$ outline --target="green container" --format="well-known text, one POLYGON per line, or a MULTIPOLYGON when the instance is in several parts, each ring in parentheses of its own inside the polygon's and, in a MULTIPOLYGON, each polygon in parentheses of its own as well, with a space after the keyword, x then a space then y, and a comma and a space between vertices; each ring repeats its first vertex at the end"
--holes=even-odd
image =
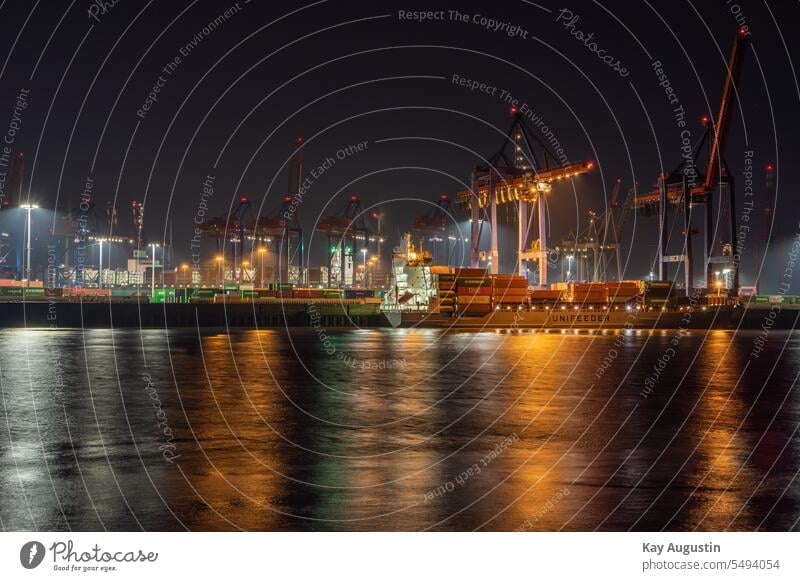
POLYGON ((152 297, 151 298, 151 303, 157 303, 174 302, 175 298, 175 289, 160 288, 156 288, 152 297))

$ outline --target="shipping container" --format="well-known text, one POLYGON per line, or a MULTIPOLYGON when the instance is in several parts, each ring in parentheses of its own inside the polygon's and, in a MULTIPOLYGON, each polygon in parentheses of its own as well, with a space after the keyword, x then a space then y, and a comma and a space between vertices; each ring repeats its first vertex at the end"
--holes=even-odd
POLYGON ((475 296, 470 296, 466 297, 462 296, 459 297, 457 303, 460 307, 462 305, 477 304, 489 304, 493 298, 491 296, 483 295, 477 295, 475 296))
POLYGON ((460 296, 464 296, 483 295, 489 296, 493 295, 491 287, 485 286, 487 287, 459 287, 456 293, 460 296))
POLYGON ((559 299, 562 295, 564 291, 560 290, 546 290, 534 289, 529 291, 529 296, 533 299, 541 300, 544 299, 551 300, 555 300, 559 299))
POLYGON ((488 270, 484 268, 454 268, 454 273, 457 278, 464 277, 484 277, 488 276, 488 270))
POLYGON ((456 286, 460 288, 461 287, 491 287, 492 282, 490 278, 475 278, 471 277, 469 278, 461 277, 456 280, 456 286))
POLYGON ((374 297, 375 295, 373 290, 369 289, 344 289, 344 298, 348 298, 352 299, 357 298, 374 297))

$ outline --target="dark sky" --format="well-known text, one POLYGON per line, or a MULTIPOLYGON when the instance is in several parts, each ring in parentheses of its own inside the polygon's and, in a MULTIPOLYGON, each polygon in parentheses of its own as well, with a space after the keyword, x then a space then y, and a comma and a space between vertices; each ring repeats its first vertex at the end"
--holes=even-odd
MULTIPOLYGON (((553 191, 551 240, 565 236, 590 209, 600 210, 616 177, 649 191, 660 171, 672 169, 680 159, 681 137, 669 102, 651 66, 659 59, 687 115, 693 141, 701 134, 700 115, 717 113, 725 63, 736 28, 745 23, 753 36, 741 86, 741 100, 725 155, 732 174, 740 175, 747 151, 753 150, 755 211, 743 261, 742 284, 752 282, 764 208, 774 208, 773 242, 761 286, 774 288, 785 267, 781 254, 798 231, 798 81, 792 65, 800 55, 794 27, 800 18, 798 3, 712 0, 700 2, 633 1, 552 3, 511 0, 481 3, 319 1, 310 3, 119 0, 103 9, 87 1, 0 1, 0 132, 11 120, 19 91, 30 91, 11 150, 26 154, 26 188, 33 202, 63 211, 78 204, 88 176, 94 180, 97 210, 116 199, 120 234, 131 235, 130 201, 145 200, 145 229, 149 239, 162 240, 171 221, 177 258, 186 257, 205 176, 216 176, 210 214, 227 214, 233 199, 248 195, 262 214, 274 214, 286 189, 286 172, 281 170, 293 139, 303 135, 306 171, 350 145, 367 142, 365 150, 338 161, 314 182, 298 211, 308 232, 320 215, 340 213, 352 192, 367 204, 384 204, 387 231, 392 242, 443 193, 459 191, 479 157, 496 152, 511 118, 499 92, 505 89, 543 118, 573 161, 596 159, 599 169, 553 191), (556 19, 563 8, 580 17, 573 27, 593 36, 598 46, 628 70, 627 77, 613 71, 556 19), (419 22, 400 19, 399 11, 444 10, 444 20, 419 22), (476 14, 521 29, 516 37, 475 23, 476 14), (499 88, 494 95, 453 84, 454 74, 499 88), (763 167, 768 163, 778 164, 774 192, 766 191, 763 167), (136 115, 161 76, 157 100, 143 117, 136 115), (183 49, 186 54, 169 75, 162 71, 183 49), (449 9, 467 14, 467 23, 450 19, 449 9)), ((632 216, 625 245, 628 279, 646 275, 656 250, 656 219, 632 216)), ((312 262, 321 262, 321 245, 312 240, 312 262)), ((514 251, 504 252, 503 270, 512 268, 514 251)), ((516 230, 510 223, 500 232, 507 236, 516 230)))

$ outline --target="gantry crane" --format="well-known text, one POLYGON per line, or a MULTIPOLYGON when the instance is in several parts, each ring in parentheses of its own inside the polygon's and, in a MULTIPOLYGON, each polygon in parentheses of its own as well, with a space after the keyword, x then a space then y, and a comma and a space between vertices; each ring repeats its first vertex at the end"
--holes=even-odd
MULTIPOLYGON (((434 243, 433 250, 433 255, 435 258, 436 250, 435 242, 445 241, 445 249, 448 249, 446 232, 448 223, 448 212, 451 204, 451 200, 447 194, 442 194, 434 206, 432 211, 428 214, 418 215, 413 222, 412 229, 417 236, 427 236, 429 240, 434 243)), ((447 261, 449 261, 449 249, 446 253, 447 261)))
POLYGON ((705 239, 706 287, 711 286, 715 262, 730 262, 733 273, 732 291, 736 292, 739 286, 738 265, 731 257, 731 246, 736 239, 735 196, 733 175, 727 169, 724 154, 733 118, 745 55, 750 43, 750 32, 744 26, 736 32, 729 58, 717 117, 714 121, 706 115, 702 119, 706 129, 689 157, 684 157, 674 171, 659 177, 657 190, 634 197, 634 206, 645 214, 657 212, 659 217, 658 254, 658 266, 659 278, 665 279, 665 265, 672 262, 683 263, 687 291, 693 287, 692 277, 694 260, 692 248, 690 216, 691 207, 698 204, 704 205, 706 218, 705 239), (723 245, 722 256, 714 256, 714 193, 718 187, 721 195, 721 208, 727 191, 727 211, 719 214, 727 214, 729 243, 723 245), (684 252, 677 255, 668 255, 668 213, 671 207, 681 206, 684 212, 684 252), (700 172, 701 154, 703 150, 707 151, 705 171, 700 172))
POLYGON ((570 163, 554 154, 546 144, 542 142, 528 125, 520 109, 511 107, 513 121, 498 151, 488 159, 489 163, 476 166, 472 174, 471 189, 456 194, 457 202, 471 211, 471 263, 474 268, 479 265, 481 253, 479 244, 483 222, 481 211, 485 214, 488 207, 491 233, 490 265, 493 274, 499 273, 498 230, 497 205, 509 203, 516 204, 518 212, 518 268, 520 275, 527 276, 526 260, 536 260, 539 266, 539 285, 547 285, 547 262, 546 195, 551 189, 553 182, 578 176, 593 169, 594 162, 570 163), (529 213, 528 204, 537 204, 539 237, 529 248, 527 242, 533 219, 533 213, 529 213), (511 147, 513 154, 507 154, 511 147))
POLYGON ((354 257, 359 253, 367 250, 370 239, 370 233, 366 223, 360 200, 357 195, 352 195, 349 199, 342 214, 337 216, 329 216, 320 220, 315 227, 316 231, 327 236, 328 242, 328 286, 351 286, 355 281, 354 275, 355 267, 354 257))
POLYGON ((612 190, 606 209, 601 213, 589 210, 589 219, 586 227, 578 233, 573 232, 564 240, 559 248, 560 254, 574 257, 576 261, 577 276, 595 281, 608 281, 609 269, 612 259, 615 263, 617 280, 621 280, 623 276, 620 249, 623 231, 631 209, 635 190, 631 187, 623 201, 619 196, 623 180, 617 179, 612 190), (587 274, 578 259, 591 260, 591 270, 587 274))
POLYGON ((261 248, 273 250, 276 270, 280 281, 298 284, 305 281, 305 244, 303 230, 299 220, 299 209, 303 201, 301 193, 303 158, 303 139, 299 137, 293 141, 288 161, 288 188, 277 211, 268 216, 260 216, 246 227, 254 240, 253 249, 254 253, 257 245, 261 248))

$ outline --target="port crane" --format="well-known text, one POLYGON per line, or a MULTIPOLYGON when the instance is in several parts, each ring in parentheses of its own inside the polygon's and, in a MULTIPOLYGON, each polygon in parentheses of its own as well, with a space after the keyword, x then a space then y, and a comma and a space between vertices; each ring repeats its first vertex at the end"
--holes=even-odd
POLYGON ((354 257, 360 252, 366 251, 370 238, 370 232, 366 222, 361 202, 358 196, 353 193, 347 202, 342 214, 326 217, 318 221, 315 230, 327 237, 328 245, 328 286, 348 286, 354 284, 354 257))
POLYGON ((472 172, 470 189, 456 193, 456 202, 471 212, 470 258, 472 267, 479 266, 481 253, 479 242, 487 207, 491 235, 491 248, 489 258, 492 274, 499 273, 498 229, 497 206, 504 204, 515 204, 517 208, 518 236, 518 270, 521 276, 527 276, 526 260, 538 261, 539 268, 539 285, 547 285, 547 265, 546 196, 555 182, 572 178, 591 171, 594 167, 594 162, 572 163, 554 153, 533 131, 518 108, 511 107, 512 123, 498 151, 488 158, 488 163, 476 166, 472 172), (527 243, 534 216, 533 212, 529 212, 529 205, 537 207, 539 236, 529 247, 527 243))
POLYGON ((635 192, 634 188, 629 188, 624 199, 620 199, 622 180, 618 178, 615 182, 606 209, 600 213, 589 209, 589 219, 586 227, 578 233, 572 232, 557 249, 562 257, 572 257, 576 259, 577 278, 596 281, 608 281, 612 259, 615 263, 617 280, 622 280, 623 276, 620 249, 620 242, 623 236, 623 231, 630 213, 635 192), (591 260, 591 270, 587 273, 582 271, 581 264, 577 259, 591 260))
POLYGON ((706 270, 706 287, 710 288, 716 263, 729 263, 733 271, 731 292, 737 292, 739 286, 738 265, 732 260, 731 251, 736 238, 735 198, 734 179, 725 162, 724 155, 733 119, 745 56, 750 43, 750 34, 747 28, 742 27, 737 30, 729 57, 717 117, 712 120, 708 115, 701 118, 706 130, 694 148, 690 157, 684 157, 673 171, 659 177, 656 190, 634 197, 634 207, 645 215, 657 212, 659 221, 658 236, 658 275, 660 279, 665 279, 666 267, 669 263, 683 263, 687 291, 693 287, 693 273, 694 257, 692 247, 692 229, 690 223, 690 210, 695 205, 704 205, 706 218, 704 255, 706 270), (679 207, 684 211, 684 252, 673 256, 667 253, 669 211, 679 207), (722 256, 714 256, 714 194, 717 189, 720 195, 720 215, 726 217, 730 243, 722 245, 722 256), (705 154, 705 171, 700 171, 704 150, 705 154), (722 206, 727 201, 727 208, 723 213, 722 206))
POLYGON ((305 243, 303 230, 299 220, 299 209, 302 202, 301 188, 303 161, 303 139, 299 137, 293 141, 288 160, 288 186, 287 191, 276 211, 267 216, 260 216, 247 225, 247 230, 254 241, 251 254, 256 250, 256 242, 260 245, 259 249, 270 249, 273 253, 279 280, 291 283, 302 283, 305 279, 305 243), (297 271, 292 267, 297 266, 297 271))
POLYGON ((224 256, 226 244, 230 244, 233 254, 233 265, 232 276, 240 282, 243 280, 243 269, 239 268, 238 264, 245 252, 245 242, 247 238, 246 222, 252 214, 252 205, 248 198, 243 195, 232 208, 228 216, 220 216, 209 219, 198 226, 199 230, 206 236, 215 240, 217 254, 221 257, 224 282, 224 256))
POLYGON ((435 204, 431 212, 427 214, 418 215, 413 222, 412 229, 417 236, 427 236, 430 241, 434 242, 433 251, 435 257, 435 243, 440 240, 445 242, 447 261, 449 262, 450 254, 447 242, 446 234, 448 221, 448 214, 451 203, 450 197, 446 194, 442 194, 435 204))

